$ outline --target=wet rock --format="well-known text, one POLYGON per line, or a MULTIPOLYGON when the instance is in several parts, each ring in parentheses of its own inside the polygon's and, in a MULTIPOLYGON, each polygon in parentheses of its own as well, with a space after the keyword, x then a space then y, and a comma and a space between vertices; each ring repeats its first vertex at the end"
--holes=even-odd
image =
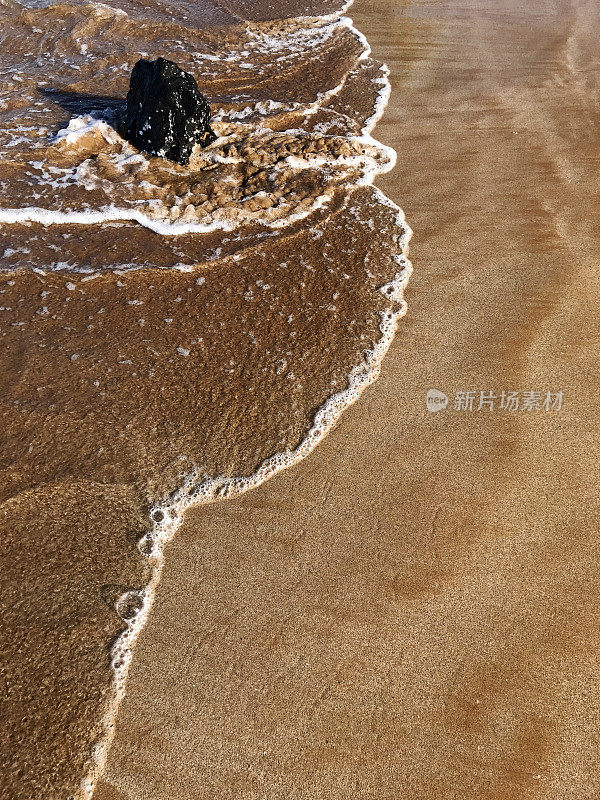
POLYGON ((161 57, 154 61, 142 59, 135 64, 130 79, 125 120, 125 134, 129 141, 137 147, 151 154, 165 157, 181 164, 187 164, 195 143, 205 147, 217 138, 210 127, 210 106, 199 90, 195 78, 173 62, 161 57))

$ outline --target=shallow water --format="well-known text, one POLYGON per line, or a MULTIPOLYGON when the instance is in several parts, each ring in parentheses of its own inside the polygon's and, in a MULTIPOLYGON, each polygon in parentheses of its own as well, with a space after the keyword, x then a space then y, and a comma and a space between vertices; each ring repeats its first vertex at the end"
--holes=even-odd
POLYGON ((11 732, 3 762, 2 797, 89 796, 110 732, 135 639, 146 619, 162 565, 162 550, 188 506, 242 493, 307 455, 376 374, 404 310, 402 291, 411 269, 405 254, 409 231, 398 208, 370 185, 375 175, 393 167, 395 155, 369 135, 388 98, 387 72, 369 57, 366 42, 345 17, 297 17, 329 11, 324 5, 278 4, 281 21, 268 21, 267 7, 178 3, 65 4, 30 8, 4 1, 0 90, 0 279, 2 452, 6 662, 3 674, 11 732), (216 143, 194 154, 188 168, 138 153, 117 131, 129 74, 138 57, 171 57, 194 74, 212 106, 216 143))
POLYGON ((376 135, 398 149, 398 167, 376 181, 405 209, 415 231, 410 253, 417 268, 409 286, 409 313, 383 364, 381 377, 308 460, 243 498, 192 510, 172 543, 151 619, 138 645, 99 800, 248 800, 252 798, 319 800, 596 800, 600 795, 599 745, 600 693, 599 669, 600 541, 597 457, 600 239, 598 225, 598 3, 585 0, 358 0, 350 12, 380 58, 390 65, 393 92, 376 135), (454 392, 563 388, 565 399, 561 412, 453 411, 454 392), (444 412, 429 414, 424 401, 430 387, 446 392, 451 402, 444 412))

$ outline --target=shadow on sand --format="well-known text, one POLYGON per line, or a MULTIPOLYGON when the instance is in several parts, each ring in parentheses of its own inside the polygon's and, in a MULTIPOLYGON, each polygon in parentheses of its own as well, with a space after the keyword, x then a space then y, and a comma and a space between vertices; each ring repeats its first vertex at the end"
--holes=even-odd
POLYGON ((66 91, 58 89, 45 87, 37 89, 43 97, 60 105, 70 116, 90 114, 96 118, 105 120, 111 124, 116 125, 123 118, 126 105, 126 98, 82 92, 66 91))

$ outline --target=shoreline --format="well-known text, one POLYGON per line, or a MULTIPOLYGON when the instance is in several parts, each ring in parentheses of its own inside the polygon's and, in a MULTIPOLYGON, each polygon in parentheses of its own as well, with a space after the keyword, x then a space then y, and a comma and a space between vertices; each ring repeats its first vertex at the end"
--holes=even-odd
MULTIPOLYGON (((142 590, 129 590, 117 601, 117 605, 133 594, 139 603, 139 610, 131 620, 123 620, 127 626, 113 646, 111 663, 115 676, 112 699, 102 725, 105 735, 93 745, 93 757, 90 769, 81 782, 78 800, 91 800, 108 756, 120 705, 126 692, 127 676, 137 640, 147 624, 165 563, 164 548, 176 535, 183 522, 183 516, 189 509, 239 496, 258 487, 279 473, 294 466, 308 456, 328 434, 349 406, 358 400, 364 390, 378 379, 383 360, 394 339, 399 322, 407 311, 404 291, 412 273, 412 266, 408 258, 408 248, 412 233, 401 208, 378 188, 375 193, 377 201, 395 211, 398 232, 398 253, 395 257, 398 269, 393 280, 378 289, 398 308, 381 314, 380 339, 348 376, 348 388, 331 396, 317 412, 308 434, 294 451, 274 454, 250 476, 226 478, 200 478, 194 473, 186 477, 179 488, 163 501, 150 501, 149 515, 154 527, 139 542, 138 547, 152 565, 150 581, 142 590)), ((396 152, 373 137, 372 133, 385 112, 391 90, 386 65, 381 64, 382 84, 373 113, 366 121, 357 140, 385 152, 388 157, 385 169, 379 171, 374 167, 357 186, 371 186, 379 174, 393 170, 396 159, 396 152)), ((189 225, 157 224, 138 212, 133 216, 116 216, 121 210, 102 212, 81 212, 81 225, 108 220, 134 220, 160 235, 175 235, 205 232, 205 226, 189 225)), ((74 213, 44 212, 40 209, 28 209, 20 218, 17 209, 1 209, 0 222, 40 221, 46 224, 78 223, 79 219, 74 213)), ((366 38, 345 14, 355 1, 349 0, 341 13, 319 18, 349 28, 360 40, 366 48, 358 61, 369 58, 371 49, 366 38)), ((337 94, 345 86, 345 81, 330 93, 337 94)), ((314 18, 293 18, 296 25, 304 19, 314 18)), ((315 104, 316 111, 324 98, 320 98, 315 104)), ((313 207, 304 216, 313 213, 313 207)))
POLYGON ((600 244, 585 204, 597 182, 589 122, 594 106, 593 40, 598 23, 589 8, 535 2, 526 8, 507 3, 492 11, 477 3, 357 3, 352 12, 379 60, 389 63, 394 91, 376 134, 400 152, 396 170, 376 182, 405 208, 416 233, 410 255, 418 267, 411 281, 405 336, 391 347, 378 380, 307 460, 244 497, 190 511, 172 544, 150 622, 138 645, 114 742, 97 800, 167 800, 248 800, 255 797, 339 800, 405 796, 425 800, 479 800, 487 796, 539 800, 591 800, 598 794, 596 738, 600 694, 596 686, 598 531, 593 515, 599 493, 594 466, 594 354, 599 332, 593 312, 600 244), (464 390, 565 389, 565 407, 559 412, 539 415, 425 410, 425 392, 434 387, 452 397, 464 390), (570 41, 568 64, 561 48, 570 41))
POLYGON ((131 15, 108 6, 68 5, 29 10, 5 9, 9 31, 5 37, 4 114, 8 121, 0 138, 6 204, 21 207, 0 209, 3 382, 1 403, 5 460, 2 503, 4 550, 7 719, 13 719, 0 783, 13 800, 52 793, 90 799, 109 756, 136 642, 146 625, 165 564, 164 546, 175 541, 187 508, 245 494, 310 454, 367 386, 374 381, 406 308, 403 293, 412 268, 406 254, 411 232, 399 207, 372 186, 375 176, 394 167, 395 153, 370 135, 390 96, 386 69, 368 57, 369 46, 347 16, 313 19, 305 31, 297 20, 223 28, 220 32, 176 25, 173 37, 159 7, 136 14, 135 0, 122 0, 131 15), (154 47, 219 87, 209 101, 222 120, 211 124, 220 135, 211 146, 194 154, 190 170, 136 153, 111 125, 128 77, 118 45, 125 42, 131 63, 154 47), (47 88, 45 60, 54 62, 52 89, 47 88), (230 62, 234 52, 244 53, 238 67, 230 62))

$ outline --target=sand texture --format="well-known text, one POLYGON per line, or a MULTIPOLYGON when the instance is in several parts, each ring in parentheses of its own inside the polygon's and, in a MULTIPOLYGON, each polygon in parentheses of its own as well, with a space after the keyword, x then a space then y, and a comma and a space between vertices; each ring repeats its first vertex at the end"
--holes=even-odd
POLYGON ((399 209, 371 184, 375 175, 393 167, 395 153, 370 137, 389 90, 385 69, 371 58, 363 35, 335 15, 299 20, 293 15, 336 10, 336 3, 253 5, 245 23, 243 3, 224 12, 218 4, 160 3, 67 4, 25 8, 12 0, 0 4, 0 443, 1 629, 4 738, 0 750, 1 800, 88 799, 108 746, 136 634, 146 620, 163 563, 161 546, 174 534, 185 507, 245 491, 307 455, 376 375, 405 309, 402 294, 410 269, 405 250, 410 232, 399 209), (189 168, 141 153, 125 140, 120 122, 129 74, 138 57, 160 55, 176 60, 196 74, 212 106, 217 141, 191 156, 189 168))
POLYGON ((598 660, 599 556, 597 454, 597 297, 600 244, 596 210, 599 160, 597 42, 600 23, 595 4, 578 0, 396 2, 358 0, 350 13, 390 69, 394 92, 377 136, 399 150, 398 167, 378 183, 404 207, 415 233, 410 253, 416 270, 409 290, 409 314, 384 364, 382 376, 308 460, 242 498, 193 510, 167 551, 166 567, 150 621, 139 642, 107 767, 95 800, 490 800, 595 800, 599 797, 600 691, 598 660), (562 411, 453 411, 456 391, 564 391, 562 411), (449 409, 432 415, 425 409, 425 393, 432 387, 450 395, 449 409))

